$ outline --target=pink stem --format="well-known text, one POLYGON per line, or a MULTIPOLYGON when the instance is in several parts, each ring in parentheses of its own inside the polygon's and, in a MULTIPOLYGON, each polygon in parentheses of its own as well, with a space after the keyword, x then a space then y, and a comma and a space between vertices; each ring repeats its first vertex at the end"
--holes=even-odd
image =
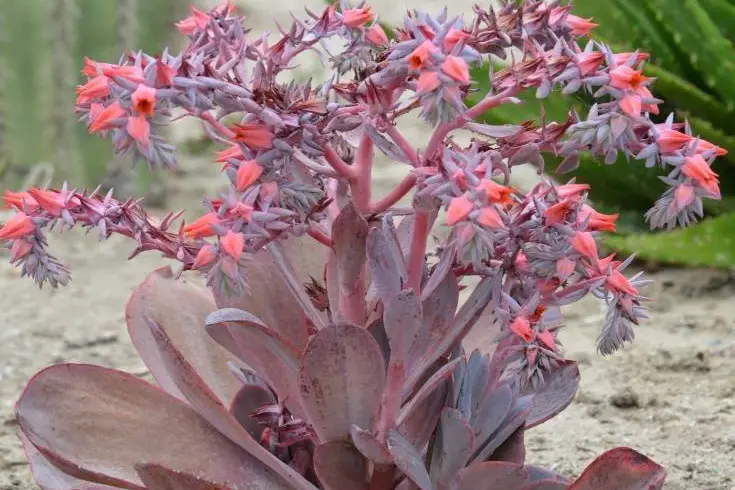
POLYGON ((351 182, 352 198, 358 211, 362 213, 367 213, 370 209, 370 205, 372 181, 372 170, 374 154, 374 148, 372 139, 365 133, 360 141, 355 160, 355 177, 351 182))
POLYGON ((388 125, 386 132, 408 157, 414 167, 418 167, 420 165, 417 151, 403 135, 394 125, 388 125))
POLYGON ((319 242, 328 247, 332 247, 332 242, 330 237, 326 235, 323 231, 310 227, 308 231, 309 236, 310 236, 319 242))
POLYGON ((394 188, 390 192, 390 193, 370 206, 370 213, 381 213, 397 203, 399 201, 413 189, 416 183, 417 177, 413 174, 409 174, 394 188))
POLYGON ((324 148, 324 157, 328 164, 341 176, 350 179, 354 179, 356 176, 356 170, 345 162, 336 152, 331 145, 327 144, 324 148))
POLYGON ((408 273, 408 286, 414 290, 417 294, 420 294, 422 276, 424 268, 425 254, 429 231, 430 231, 430 211, 417 209, 416 212, 409 258, 408 273))
POLYGON ((508 98, 516 94, 521 88, 513 86, 494 96, 486 97, 484 99, 451 122, 442 124, 436 129, 429 142, 424 152, 424 159, 429 159, 437 152, 441 144, 448 133, 463 126, 467 123, 482 115, 486 111, 501 104, 505 103, 508 98))
POLYGON ((215 118, 208 112, 204 112, 199 115, 199 118, 206 122, 212 126, 226 138, 232 140, 230 139, 234 139, 235 135, 232 131, 215 118))

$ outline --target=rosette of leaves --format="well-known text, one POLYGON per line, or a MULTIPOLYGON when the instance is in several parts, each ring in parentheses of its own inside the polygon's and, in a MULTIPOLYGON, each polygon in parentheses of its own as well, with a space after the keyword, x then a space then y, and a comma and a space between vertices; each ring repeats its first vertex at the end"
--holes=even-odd
MULTIPOLYGON (((77 125, 73 114, 75 86, 83 82, 82 70, 84 56, 116 62, 122 49, 137 47, 153 50, 170 43, 175 29, 174 24, 189 4, 180 0, 52 0, 3 1, 0 7, 0 175, 4 186, 15 189, 26 178, 30 169, 42 163, 49 163, 53 166, 54 180, 68 179, 81 187, 95 185, 104 178, 111 160, 107 143, 77 125)), ((142 179, 138 191, 146 191, 147 180, 142 179)))
MULTIPOLYGON (((735 2, 728 0, 615 0, 604 2, 593 0, 574 1, 576 15, 592 18, 601 25, 592 32, 594 39, 609 45, 618 52, 639 50, 651 53, 651 58, 645 67, 645 75, 656 78, 655 91, 666 101, 661 107, 661 121, 673 110, 687 118, 694 133, 728 150, 729 154, 720 160, 714 169, 719 175, 724 200, 706 202, 705 213, 718 219, 706 220, 686 231, 650 233, 640 217, 648 208, 652 198, 660 194, 664 186, 655 174, 638 163, 621 161, 609 166, 589 158, 583 158, 579 168, 569 175, 592 185, 591 198, 603 211, 621 213, 618 231, 631 236, 608 237, 606 241, 609 246, 624 252, 637 252, 639 257, 650 260, 688 265, 727 267, 735 266, 735 244, 731 238, 735 225, 735 201, 730 197, 735 189, 735 86, 731 83, 735 70, 735 2), (701 50, 685 43, 684 39, 699 39, 703 44, 701 50)), ((551 119, 562 117, 570 109, 569 99, 553 94, 542 101, 527 97, 522 105, 501 107, 487 115, 487 119, 496 123, 521 122, 544 110, 551 119)), ((584 112, 589 108, 589 100, 581 93, 572 104, 584 112)), ((475 79, 488 79, 479 75, 475 79)), ((555 163, 549 159, 552 169, 555 163)))
POLYGON ((526 463, 523 433, 557 414, 574 399, 580 374, 574 361, 559 361, 545 371, 543 383, 522 383, 507 368, 516 356, 515 336, 504 339, 493 354, 465 354, 460 341, 485 311, 494 283, 486 277, 459 308, 459 283, 452 272, 423 296, 401 288, 405 262, 390 225, 383 221, 369 224, 348 207, 335 222, 330 277, 337 277, 337 289, 347 286, 365 260, 373 281, 365 297, 373 312, 361 326, 342 322, 328 306, 336 290, 319 286, 328 253, 317 243, 291 238, 249 261, 250 293, 224 298, 186 280, 176 279, 168 267, 153 272, 132 294, 126 309, 128 330, 134 345, 159 386, 122 372, 93 365, 58 364, 41 371, 29 383, 15 408, 21 435, 36 480, 43 488, 66 489, 241 490, 246 489, 353 490, 382 489, 629 490, 662 488, 666 470, 630 448, 616 448, 598 456, 574 482, 554 472, 526 463), (306 283, 313 305, 302 304, 278 268, 285 255, 293 259, 293 278, 306 283), (304 322, 305 308, 319 310, 320 326, 304 322))

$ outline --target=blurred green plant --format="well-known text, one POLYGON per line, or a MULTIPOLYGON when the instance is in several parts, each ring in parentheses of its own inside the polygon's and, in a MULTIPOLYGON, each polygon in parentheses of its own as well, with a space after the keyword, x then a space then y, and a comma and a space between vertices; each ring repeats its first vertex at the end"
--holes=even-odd
MULTIPOLYGON (((103 181, 111 168, 123 168, 122 162, 114 163, 108 142, 87 133, 83 125, 76 124, 74 113, 75 86, 83 81, 80 73, 85 56, 98 60, 116 62, 123 51, 134 46, 154 51, 174 40, 174 22, 182 17, 191 0, 12 0, 0 2, 0 178, 4 187, 16 187, 28 177, 31 169, 40 165, 52 166, 55 181, 67 180, 79 187, 103 181)), ((152 175, 141 165, 137 176, 126 175, 133 183, 136 192, 148 192, 152 175)))
MULTIPOLYGON (((628 162, 622 157, 613 165, 605 165, 585 157, 577 170, 562 177, 577 177, 578 181, 592 184, 591 197, 602 211, 621 213, 618 231, 629 236, 607 237, 607 245, 623 252, 637 250, 642 258, 680 264, 735 267, 735 82, 735 0, 574 0, 575 15, 592 18, 601 25, 594 31, 595 40, 609 45, 617 52, 644 51, 652 54, 645 70, 647 76, 655 77, 654 93, 666 101, 661 107, 661 119, 672 112, 689 121, 694 133, 728 150, 730 154, 718 160, 715 170, 719 173, 723 200, 707 202, 705 208, 708 218, 688 229, 671 232, 649 233, 640 217, 664 189, 663 183, 639 162, 628 162), (692 46, 691 39, 699 40, 700 46, 692 46)), ((555 95, 541 102, 530 96, 523 105, 499 107, 487 114, 486 119, 496 124, 520 122, 537 117, 543 107, 549 120, 564 120, 571 106, 586 114, 591 100, 582 94, 571 99, 555 95)), ((551 158, 549 167, 553 169, 560 161, 551 158)))

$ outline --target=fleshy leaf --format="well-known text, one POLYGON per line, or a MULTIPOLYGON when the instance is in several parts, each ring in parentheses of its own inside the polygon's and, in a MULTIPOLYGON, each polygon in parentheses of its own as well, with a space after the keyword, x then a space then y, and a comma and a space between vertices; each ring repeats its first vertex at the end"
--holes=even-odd
POLYGON ((481 461, 488 460, 499 447, 518 429, 523 426, 530 410, 530 401, 529 397, 524 397, 517 400, 515 406, 513 406, 497 430, 488 438, 484 441, 478 437, 477 444, 479 448, 473 456, 473 460, 481 461))
POLYGON ((477 463, 463 469, 456 476, 450 489, 453 490, 476 490, 480 488, 505 489, 519 488, 524 484, 528 477, 528 472, 523 466, 511 463, 493 461, 477 463))
POLYGON ((360 308, 364 311, 356 313, 362 318, 349 318, 353 321, 364 321, 365 295, 363 280, 366 255, 366 242, 368 231, 368 224, 350 200, 335 219, 332 228, 332 245, 334 254, 336 273, 340 295, 340 301, 348 301, 351 306, 340 304, 340 312, 353 311, 360 308))
POLYGON ((540 480, 530 483, 526 484, 521 490, 568 490, 569 484, 554 480, 540 480))
POLYGON ((408 357, 420 333, 422 325, 422 305, 416 293, 412 290, 404 290, 393 297, 385 306, 383 317, 385 329, 390 342, 391 354, 391 361, 405 362, 407 370, 410 368, 408 357))
POLYGON ((320 481, 326 490, 341 490, 346 489, 367 490, 368 465, 366 460, 361 453, 348 443, 344 441, 332 441, 317 446, 314 455, 314 469, 320 481))
POLYGON ((423 459, 418 449, 398 431, 394 429, 390 429, 387 433, 387 442, 388 450, 391 454, 397 467, 402 471, 422 490, 432 490, 433 487, 431 479, 424 465, 423 459))
POLYGON ((450 270, 443 276, 443 280, 427 295, 422 294, 422 308, 423 316, 421 328, 409 356, 411 366, 426 353, 436 338, 443 337, 452 324, 459 300, 459 286, 454 273, 450 270))
POLYGON ((255 440, 260 440, 264 427, 250 416, 254 411, 263 406, 273 404, 277 401, 272 392, 263 386, 251 384, 247 384, 242 386, 230 404, 229 411, 235 418, 248 432, 255 440))
MULTIPOLYGON (((218 308, 235 308, 250 312, 280 334, 301 351, 308 340, 308 332, 305 317, 300 306, 292 297, 288 286, 278 271, 270 252, 264 249, 257 253, 247 262, 246 273, 250 290, 237 297, 232 297, 216 294, 215 298, 218 308)), ((279 242, 285 253, 290 259, 295 269, 297 279, 304 283, 308 282, 311 277, 318 279, 323 277, 327 254, 325 247, 309 237, 299 238, 292 237, 279 242)))
POLYGON ((522 394, 529 394, 533 396, 531 403, 531 410, 526 421, 526 428, 532 428, 550 419, 566 408, 573 400, 576 394, 580 378, 577 362, 567 361, 555 368, 550 372, 544 372, 544 383, 536 389, 530 389, 522 394))
POLYGON ((199 478, 191 474, 173 470, 157 464, 140 464, 135 467, 147 490, 234 490, 235 487, 233 487, 199 478))
POLYGON ((444 408, 441 413, 440 422, 431 462, 430 474, 432 480, 441 488, 447 487, 455 474, 467 464, 474 448, 475 439, 473 430, 458 410, 450 408, 444 408))
POLYGON ((479 405, 471 421, 472 426, 474 427, 478 445, 483 445, 488 441, 492 434, 498 430, 510 412, 514 398, 512 390, 507 384, 505 384, 491 391, 483 401, 479 405))
POLYGON ((173 273, 168 266, 152 272, 133 292, 128 301, 125 313, 129 334, 137 351, 160 387, 181 399, 185 399, 166 369, 144 317, 146 313, 163 329, 171 340, 212 388, 223 403, 229 403, 241 385, 228 373, 227 362, 236 359, 210 338, 204 329, 204 321, 207 315, 216 310, 216 305, 209 291, 184 279, 174 279, 173 273))
POLYGON ((371 334, 362 328, 347 324, 338 324, 327 327, 319 332, 309 343, 300 363, 299 384, 303 406, 320 440, 325 442, 342 439, 348 437, 353 424, 365 428, 371 428, 379 407, 385 379, 385 363, 379 346, 371 334))
MULTIPOLYGON (((277 332, 271 329, 250 313, 232 308, 217 310, 206 319, 207 329, 211 336, 240 358, 244 362, 255 369, 273 388, 282 400, 298 391, 297 385, 299 354, 296 348, 277 332)), ((287 405, 295 412, 302 413, 297 397, 292 397, 286 400, 287 405)))
POLYGON ((391 457, 387 450, 377 439, 373 434, 360 428, 355 425, 353 425, 351 432, 352 441, 360 453, 370 460, 377 464, 387 464, 392 462, 391 457))
POLYGON ((521 426, 496 449, 488 460, 495 461, 500 461, 509 462, 521 465, 525 463, 526 450, 525 447, 525 431, 526 427, 521 426))
POLYGON ((619 447, 608 451, 599 456, 587 467, 579 478, 570 486, 568 490, 658 490, 662 488, 666 475, 666 470, 644 455, 630 448, 624 447, 619 447))
POLYGON ((402 283, 401 276, 401 270, 402 264, 398 264, 392 251, 391 237, 386 236, 382 228, 374 227, 368 233, 366 244, 368 268, 370 272, 373 285, 385 305, 391 298, 401 290, 402 283))
POLYGON ((21 430, 31 443, 56 466, 78 478, 110 485, 137 488, 142 484, 134 466, 141 461, 155 461, 171 469, 196 474, 214 482, 249 481, 262 482, 263 488, 290 489, 288 485, 257 460, 217 431, 204 419, 185 403, 133 375, 97 366, 81 364, 59 364, 43 370, 31 379, 16 406, 16 414, 21 430))
POLYGON ((721 216, 710 218, 690 227, 652 234, 638 234, 625 237, 619 236, 611 236, 606 238, 605 243, 615 249, 625 253, 637 253, 638 257, 649 260, 695 266, 730 267, 735 266, 735 247, 732 243, 728 246, 724 237, 732 237, 735 233, 735 213, 729 213, 721 216))
POLYGON ((414 411, 420 409, 425 404, 425 400, 432 396, 434 392, 444 385, 446 380, 451 376, 463 360, 462 358, 457 358, 442 366, 438 369, 422 384, 420 388, 403 407, 399 419, 399 424, 403 421, 411 417, 414 411))
POLYGON ((401 414, 401 418, 399 422, 399 430, 414 446, 423 448, 429 440, 431 436, 434 432, 439 421, 441 410, 445 403, 446 398, 449 391, 449 385, 444 378, 437 387, 429 392, 423 402, 414 404, 413 408, 405 407, 401 414))

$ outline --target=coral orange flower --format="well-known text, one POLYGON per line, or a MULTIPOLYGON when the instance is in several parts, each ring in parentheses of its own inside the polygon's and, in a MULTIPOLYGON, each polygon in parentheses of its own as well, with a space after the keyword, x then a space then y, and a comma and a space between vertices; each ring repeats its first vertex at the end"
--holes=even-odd
POLYGON ((150 142, 150 125, 147 118, 143 115, 129 117, 127 122, 126 129, 129 135, 140 144, 144 147, 148 146, 150 142))
POLYGON ((241 163, 237 171, 236 178, 236 187, 238 191, 242 192, 255 182, 263 173, 263 168, 254 160, 249 160, 241 163))
POLYGON ((609 215, 598 212, 585 203, 580 210, 578 215, 577 222, 580 223, 587 221, 589 231, 601 231, 616 232, 616 222, 619 217, 619 213, 609 215))
POLYGON ((556 194, 562 199, 573 198, 577 198, 581 196, 586 191, 590 190, 590 185, 586 184, 580 184, 572 183, 570 184, 566 184, 555 187, 556 194))
POLYGON ((682 173, 698 184, 702 188, 713 197, 719 199, 720 194, 718 174, 713 171, 708 162, 699 154, 685 158, 685 162, 681 167, 682 173))
MULTIPOLYGON (((672 129, 662 128, 658 130, 658 135, 656 141, 662 154, 672 154, 682 149, 687 145, 695 140, 695 138, 679 131, 672 129)), ((707 141, 700 139, 697 144, 697 153, 704 153, 712 150, 717 156, 723 156, 728 153, 725 149, 718 147, 707 141)))
POLYGON ((420 45, 409 55, 408 60, 409 67, 412 69, 417 70, 425 67, 427 62, 429 59, 432 52, 436 51, 436 47, 429 41, 425 41, 420 45))
POLYGON ((82 68, 81 73, 90 77, 95 77, 101 74, 103 70, 115 66, 115 65, 109 63, 99 62, 93 60, 85 56, 83 70, 82 68))
POLYGON ((342 17, 342 21, 344 25, 350 28, 361 28, 366 24, 372 21, 374 18, 371 7, 367 6, 362 8, 343 10, 342 17))
POLYGON ((89 117, 90 121, 89 132, 92 133, 109 130, 113 127, 113 122, 118 119, 125 117, 126 113, 117 100, 110 105, 94 112, 90 111, 89 117))
POLYGON ((598 253, 596 243, 593 237, 590 233, 577 231, 574 236, 570 239, 570 243, 573 249, 584 257, 593 261, 594 263, 598 258, 598 253))
POLYGON ((674 191, 674 203, 677 213, 681 211, 691 204, 695 198, 695 193, 694 189, 691 185, 683 184, 676 187, 674 191))
POLYGON ((572 209, 575 201, 571 199, 564 199, 546 209, 543 214, 544 219, 547 226, 564 223, 572 209))
POLYGON ((204 30, 208 25, 210 18, 208 14, 194 7, 191 7, 190 13, 192 15, 174 24, 182 35, 188 36, 194 33, 197 29, 204 30))
POLYGON ((144 78, 142 68, 135 66, 110 65, 102 69, 104 75, 110 78, 118 77, 129 81, 133 83, 144 83, 144 78))
POLYGON ((204 267, 212 263, 216 258, 217 254, 214 246, 210 244, 206 244, 198 252, 192 265, 192 270, 199 270, 204 267))
POLYGON ((11 255, 10 262, 15 263, 28 255, 31 251, 33 247, 33 243, 21 239, 17 239, 13 241, 11 249, 11 255))
POLYGON ((532 328, 528 319, 519 315, 510 325, 510 330, 526 342, 531 342, 534 338, 534 332, 532 328))
POLYGON ((513 189, 499 184, 490 179, 483 179, 478 186, 479 190, 483 191, 490 203, 506 206, 507 205, 512 204, 513 189))
POLYGON ((34 232, 37 227, 31 218, 23 212, 18 212, 13 216, 0 228, 0 240, 6 240, 22 238, 34 232))
POLYGON ((26 210, 30 212, 36 211, 39 207, 38 202, 27 192, 15 192, 5 189, 4 194, 5 207, 9 208, 13 207, 19 210, 26 210))
POLYGON ((59 192, 47 189, 34 188, 30 188, 28 192, 35 200, 41 209, 57 217, 61 216, 63 210, 68 208, 73 209, 80 205, 79 199, 74 198, 67 200, 67 196, 59 192))
POLYGON ((217 158, 216 163, 226 163, 230 159, 237 159, 239 160, 244 158, 244 156, 240 147, 240 146, 235 144, 226 149, 216 153, 217 158))
POLYGON ((491 206, 489 206, 482 209, 478 217, 477 218, 477 222, 486 227, 492 229, 503 228, 505 224, 496 209, 491 206))
POLYGON ((418 94, 422 94, 433 91, 440 86, 440 81, 437 73, 430 71, 423 71, 419 76, 417 80, 416 93, 418 94))
POLYGON ((373 44, 377 46, 384 46, 388 44, 389 40, 383 28, 378 24, 374 24, 367 32, 366 39, 373 44))
POLYGON ((627 52, 623 53, 618 53, 613 55, 616 66, 617 65, 627 64, 630 59, 634 56, 636 56, 636 60, 633 62, 634 66, 648 59, 650 54, 646 53, 636 53, 627 52))
POLYGON ((183 227, 183 234, 192 238, 203 238, 213 236, 216 234, 214 226, 219 224, 220 222, 219 218, 216 212, 211 212, 202 216, 193 222, 183 227))
POLYGON ((540 331, 537 336, 539 340, 547 347, 554 352, 556 349, 556 343, 553 334, 547 329, 540 331))
POLYGON ((234 124, 232 128, 231 128, 235 135, 235 141, 240 142, 253 149, 259 150, 257 149, 263 150, 272 148, 274 135, 267 126, 256 123, 247 123, 243 124, 234 124))
POLYGON ((154 112, 156 100, 156 89, 143 84, 140 84, 132 94, 132 101, 134 110, 142 115, 152 116, 154 112))
POLYGON ((563 257, 555 262, 556 270, 560 280, 565 281, 574 271, 576 266, 575 262, 566 257, 563 257))
POLYGON ((447 225, 452 226, 458 222, 464 220, 472 210, 475 204, 465 195, 451 199, 447 212, 447 225))
POLYGON ((455 46, 459 43, 464 41, 470 38, 471 36, 470 34, 464 31, 459 29, 451 28, 446 35, 444 39, 443 45, 445 52, 451 52, 455 46))
POLYGON ((235 260, 239 260, 244 250, 244 235, 241 233, 236 233, 230 230, 219 240, 223 250, 235 260))
POLYGON ((85 84, 77 87, 76 91, 78 96, 76 101, 77 105, 83 104, 94 99, 103 98, 109 95, 109 78, 103 75, 99 75, 91 79, 85 84))
POLYGON ((617 270, 614 270, 607 279, 605 283, 606 288, 612 292, 626 294, 634 296, 638 296, 638 291, 622 273, 617 270))
POLYGON ((577 54, 577 64, 583 77, 598 70, 605 58, 604 53, 597 51, 577 54))
POLYGON ((155 63, 156 76, 155 78, 157 87, 171 87, 174 83, 174 79, 177 73, 176 69, 168 65, 159 59, 157 59, 155 63))
POLYGON ((566 16, 566 21, 572 29, 571 34, 577 36, 582 36, 589 35, 593 29, 599 26, 599 24, 592 22, 592 18, 584 19, 571 14, 566 16))
POLYGON ((464 59, 449 54, 441 67, 443 72, 456 81, 464 85, 468 84, 470 81, 470 76, 468 67, 464 59))

